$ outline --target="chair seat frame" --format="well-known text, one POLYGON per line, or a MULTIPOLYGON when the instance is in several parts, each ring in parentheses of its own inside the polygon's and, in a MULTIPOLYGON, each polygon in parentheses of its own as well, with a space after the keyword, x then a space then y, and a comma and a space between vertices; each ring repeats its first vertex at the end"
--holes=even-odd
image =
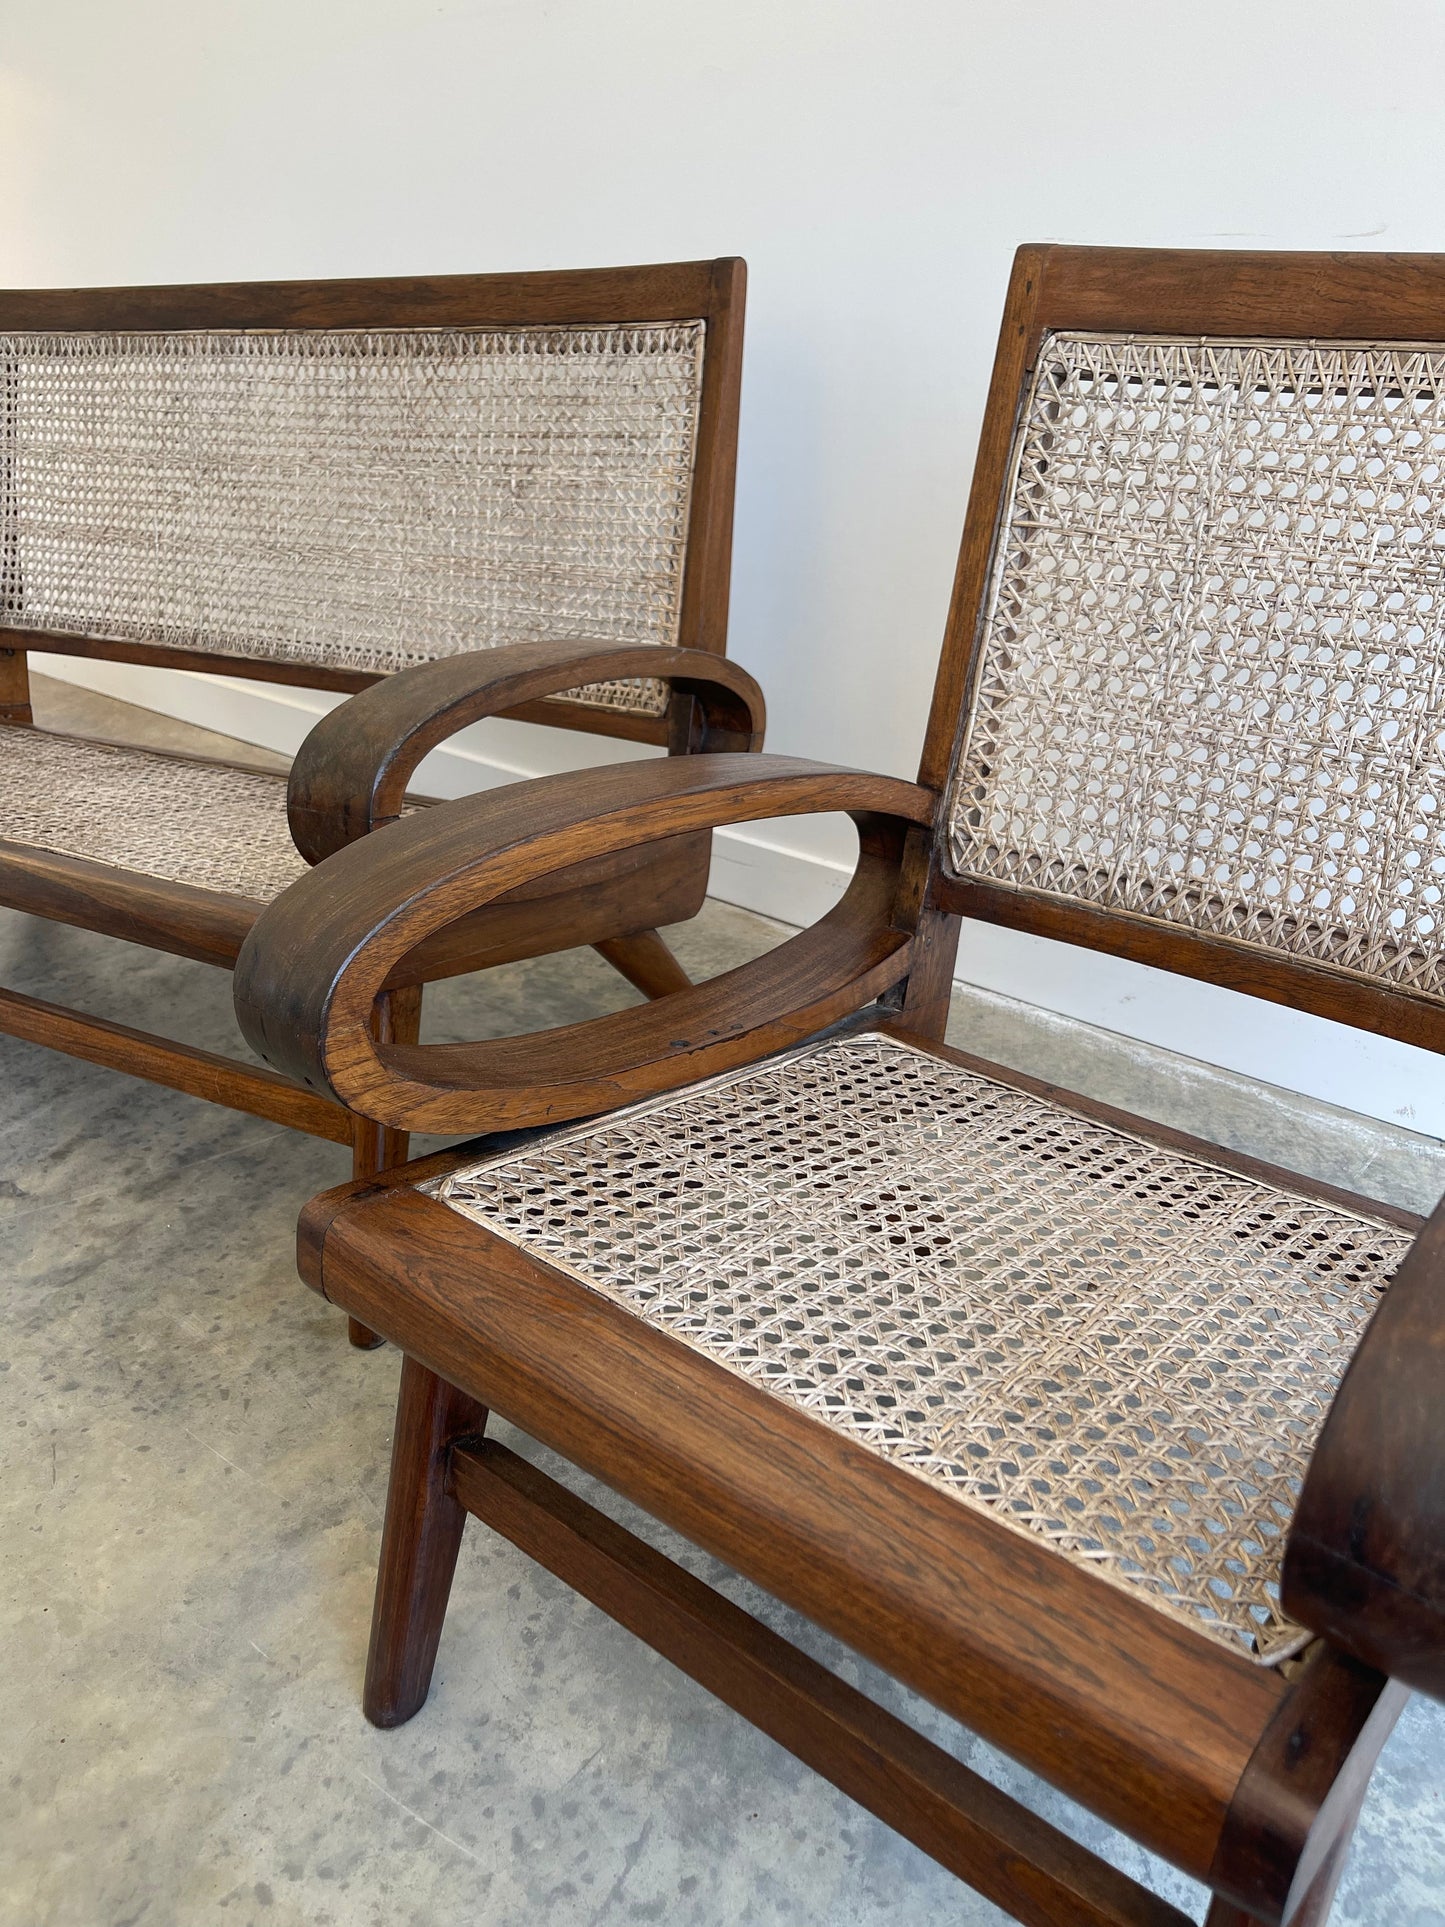
POLYGON ((397 822, 282 898, 257 924, 238 962, 235 993, 243 1030, 267 1062, 395 1127, 492 1132, 585 1117, 754 1062, 860 1010, 912 1046, 1189 1156, 1398 1224, 1416 1234, 1344 1376, 1314 1449, 1285 1545, 1283 1609, 1318 1638, 1298 1662, 1267 1670, 882 1458, 415 1188, 476 1155, 476 1147, 318 1198, 301 1218, 300 1269, 310 1284, 393 1338, 405 1356, 364 1703, 378 1725, 409 1719, 425 1700, 463 1525, 469 1513, 501 1531, 1030 1927, 1180 1927, 1186 1917, 981 1781, 484 1434, 493 1410, 743 1573, 1211 1890, 1208 1927, 1320 1927, 1328 1913, 1373 1762, 1411 1687, 1445 1696, 1445 1206, 1426 1223, 956 1053, 941 1044, 960 916, 976 915, 1205 979, 1439 1050, 1445 1047, 1445 1002, 1191 930, 959 878, 948 863, 947 791, 978 667, 1022 401, 1040 346, 1052 329, 1445 343, 1445 257, 1277 255, 1023 248, 1014 268, 918 784, 775 757, 709 756, 664 769, 595 772, 397 822), (755 964, 632 1013, 529 1038, 427 1048, 379 1043, 365 1025, 374 992, 412 947, 561 864, 725 822, 841 809, 858 826, 859 868, 836 911, 755 964))
MULTIPOLYGON (((567 643, 513 645, 382 675, 332 666, 23 626, 23 614, 0 606, 0 722, 32 727, 28 658, 45 653, 252 679, 352 695, 317 728, 293 771, 289 806, 293 832, 310 862, 376 820, 374 788, 465 723, 490 714, 649 744, 672 753, 760 744, 764 713, 756 685, 725 663, 745 275, 740 259, 631 268, 523 274, 0 293, 0 333, 187 333, 210 330, 538 329, 702 321, 706 328, 676 650, 567 643), (572 700, 584 678, 554 673, 566 663, 593 668, 596 680, 639 675, 672 682, 666 711, 659 717, 572 700), (712 740, 703 689, 730 704, 724 735, 712 740)), ((656 930, 696 914, 707 883, 708 839, 695 838, 568 875, 497 910, 383 990, 373 1021, 380 1034, 415 1037, 423 982, 559 949, 591 945, 648 997, 662 995, 688 981, 656 930)), ((378 1135, 372 1123, 270 1071, 10 990, 0 990, 0 1031, 352 1147, 358 1173, 406 1152, 404 1134, 378 1135)), ((0 905, 229 969, 263 905, 250 900, 0 838, 0 905)), ((0 516, 7 505, 3 400, 0 396, 0 516)))

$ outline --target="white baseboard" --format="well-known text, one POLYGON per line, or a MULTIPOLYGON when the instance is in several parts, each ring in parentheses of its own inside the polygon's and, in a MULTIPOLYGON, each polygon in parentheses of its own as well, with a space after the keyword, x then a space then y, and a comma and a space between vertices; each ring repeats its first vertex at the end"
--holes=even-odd
MULTIPOLYGON (((1094 953, 982 924, 967 924, 960 944, 958 980, 1108 1031, 1431 1136, 1445 1137, 1445 1085, 1433 1054, 1225 990, 1094 953)), ((42 672, 284 754, 293 754, 316 718, 339 700, 314 691, 140 666, 55 656, 45 659, 42 672)), ((848 884, 852 865, 787 841, 785 825, 781 838, 743 827, 716 831, 710 893, 767 917, 795 925, 810 924, 835 904, 848 884)), ((431 753, 418 774, 416 787, 426 793, 450 798, 587 762, 645 754, 629 745, 519 724, 489 722, 431 753)))

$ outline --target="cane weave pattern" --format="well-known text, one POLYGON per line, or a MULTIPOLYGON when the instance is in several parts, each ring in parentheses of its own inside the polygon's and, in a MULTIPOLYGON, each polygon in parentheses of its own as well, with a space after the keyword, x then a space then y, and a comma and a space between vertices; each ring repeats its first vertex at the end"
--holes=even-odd
MULTIPOLYGON (((582 329, 0 335, 0 469, 8 528, 0 532, 0 625, 372 672, 523 639, 673 644, 677 637, 703 362, 704 322, 582 329)), ((592 685, 581 699, 603 707, 661 714, 667 693, 660 682, 592 685)))
POLYGON ((1290 1656, 1309 1637, 1281 1613, 1277 1588, 1284 1538, 1313 1444, 1339 1379, 1387 1280, 1411 1243, 1403 1231, 1214 1167, 878 1035, 826 1042, 461 1169, 422 1188, 662 1330, 977 1508, 1045 1541, 1187 1624, 1268 1664, 1290 1656))
POLYGON ((309 868, 291 841, 286 814, 286 778, 245 772, 138 749, 115 747, 25 727, 0 725, 0 839, 192 886, 268 901, 309 868))
POLYGON ((950 794, 951 864, 958 875, 1172 923, 1443 1000, 1441 896, 1445 839, 1445 352, 1431 349, 1055 335, 1044 342, 1022 421, 969 718, 950 794))

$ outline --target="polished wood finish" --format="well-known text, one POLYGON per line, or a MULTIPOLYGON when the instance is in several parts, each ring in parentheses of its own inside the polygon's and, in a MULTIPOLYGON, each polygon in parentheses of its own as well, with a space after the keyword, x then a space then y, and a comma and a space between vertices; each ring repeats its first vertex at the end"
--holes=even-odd
MULTIPOLYGON (((1041 340, 1052 327, 1445 341, 1445 257, 1230 256, 1027 247, 1011 283, 918 787, 771 757, 607 772, 458 804, 397 824, 334 858, 335 895, 301 889, 257 924, 237 980, 246 1032, 264 1056, 395 1125, 461 1129, 579 1116, 767 1052, 873 996, 892 1035, 1074 1111, 1247 1176, 1382 1218, 1419 1235, 1333 1403, 1288 1540, 1284 1604, 1322 1638, 1301 1663, 1266 1669, 904 1470, 414 1188, 452 1163, 446 1157, 327 1194, 302 1214, 297 1260, 307 1282, 400 1345, 418 1369, 501 1415, 753 1580, 1211 1889, 1210 1927, 1323 1927, 1374 1760, 1411 1683, 1445 1695, 1445 1208, 1430 1221, 1237 1155, 942 1046, 958 919, 973 915, 1191 975, 1440 1049, 1445 1041, 1433 1002, 1189 932, 954 878, 936 819, 969 696, 1021 399, 1041 340), (596 1024, 520 1042, 387 1051, 368 1037, 364 1016, 411 946, 570 859, 753 817, 843 807, 860 826, 860 868, 835 917, 729 978, 596 1024)), ((1177 1917, 1090 1863, 1064 1906, 1056 1836, 1030 1834, 1011 1805, 992 1807, 918 1741, 577 1499, 494 1445, 453 1447, 450 1494, 1025 1921, 1177 1917)))
POLYGON ((450 1452, 460 1440, 483 1433, 488 1415, 483 1406, 407 1358, 403 1358, 379 1580, 375 1599, 363 1707, 371 1723, 388 1728, 411 1718, 427 1697, 466 1514, 451 1488, 450 1452))
POLYGON ((1322 1644, 1312 1650, 1261 1737, 1235 1795, 1210 1875, 1210 1886, 1259 1921, 1293 1923, 1325 1918, 1376 1758, 1408 1698, 1408 1688, 1322 1644))
POLYGON ((609 964, 648 998, 654 999, 692 988, 691 981, 666 943, 654 929, 632 937, 603 940, 593 946, 609 964))
MULTIPOLYGON (((609 269, 503 274, 101 289, 0 291, 0 331, 152 331, 242 328, 453 327, 497 328, 704 320, 706 342, 678 639, 680 646, 722 653, 726 645, 746 270, 738 257, 707 261, 609 269)), ((89 636, 63 636, 27 629, 14 632, 24 647, 345 691, 359 690, 379 680, 372 675, 89 636)), ((620 716, 586 705, 555 702, 531 719, 624 739, 666 744, 667 724, 656 719, 620 716)))
POLYGON ((1316 1447, 1291 1529, 1282 1586, 1287 1608, 1345 1650, 1436 1698, 1445 1699, 1445 1210, 1437 1208, 1394 1279, 1348 1369, 1316 1447))
POLYGON ((1188 1917, 1097 1858, 671 1561, 500 1444, 484 1439, 458 1444, 451 1453, 451 1488, 465 1510, 512 1542, 872 1812, 1030 1927, 1188 1927, 1188 1917))
POLYGON ((696 750, 760 750, 766 721, 762 693, 754 679, 736 665, 700 651, 551 641, 528 643, 423 664, 366 690, 316 724, 297 753, 288 784, 288 818, 295 845, 313 865, 375 828, 398 819, 411 778, 425 755, 463 727, 550 694, 604 679, 649 678, 666 681, 705 712, 696 750))
POLYGON ((236 963, 235 1002, 244 1035, 263 1058, 307 1085, 389 1123, 437 1131, 512 1128, 592 1113, 740 1062, 800 1038, 871 1000, 907 970, 910 931, 897 911, 900 856, 908 827, 931 821, 933 798, 913 785, 773 756, 714 754, 570 773, 489 792, 401 820, 330 857, 324 873, 291 890, 265 910, 236 963), (421 1048, 378 1045, 368 1027, 375 997, 403 956, 445 925, 568 861, 648 843, 652 837, 810 811, 848 811, 860 829, 859 865, 844 898, 818 923, 757 960, 663 1001, 529 1037, 421 1048))
MULTIPOLYGON (((1445 342, 1445 255, 1282 253, 1027 246, 1015 256, 920 771, 919 782, 941 790, 946 784, 982 647, 991 567, 1008 499, 1008 476, 1017 425, 1042 341, 1053 330, 1360 341, 1445 342)), ((1324 968, 1130 915, 1052 899, 1039 891, 958 880, 939 849, 929 899, 940 912, 986 920, 1210 981, 1436 1050, 1445 1049, 1445 1012, 1438 1003, 1324 968)))
MULTIPOLYGON (((301 850, 313 861, 401 809, 406 776, 429 747, 477 716, 498 714, 650 744, 677 754, 760 745, 764 710, 757 684, 725 659, 746 272, 739 259, 608 270, 295 283, 0 292, 0 331, 74 331, 583 326, 701 320, 705 326, 698 426, 676 649, 537 642, 424 665, 393 676, 25 627, 23 607, 0 608, 0 721, 29 724, 27 650, 123 661, 351 693, 355 699, 324 719, 292 772, 292 818, 301 850), (629 716, 565 699, 569 690, 616 675, 670 676, 675 691, 665 717, 629 716)), ((705 892, 711 841, 705 831, 564 865, 435 935, 399 962, 376 995, 411 991, 427 981, 569 947, 606 944, 627 977, 679 985, 680 971, 662 969, 656 926, 694 916, 705 892)), ((233 965, 261 907, 256 902, 0 840, 0 904, 227 968, 233 965)), ((19 1002, 11 1015, 58 1049, 336 1136, 335 1106, 281 1080, 72 1012, 51 1011, 43 1024, 19 1002)), ((365 1166, 406 1139, 362 1122, 357 1156, 365 1166)), ((6 391, 0 382, 0 542, 4 536, 6 391)))
MULTIPOLYGON (((353 1178, 362 1181, 406 1162, 409 1146, 409 1133, 389 1128, 359 1114, 353 1120, 352 1153, 353 1178)), ((379 1042, 417 1043, 420 1034, 423 988, 419 984, 395 989, 385 989, 378 995, 371 1017, 371 1032, 379 1042)), ((348 1319, 348 1340, 356 1349, 373 1350, 384 1342, 381 1337, 355 1318, 348 1319)))
POLYGON ((5 989, 0 989, 0 1032, 111 1068, 341 1144, 351 1141, 356 1121, 340 1106, 297 1087, 293 1081, 266 1070, 5 989))
POLYGON ((1234 1791, 1284 1687, 1279 1677, 1186 1629, 1026 1536, 928 1485, 401 1183, 317 1202, 325 1227, 304 1233, 311 1271, 326 1295, 436 1372, 783 1599, 1105 1817, 1203 1879, 1234 1791), (1047 1637, 1036 1623, 1039 1599, 1050 1602, 1047 1637))

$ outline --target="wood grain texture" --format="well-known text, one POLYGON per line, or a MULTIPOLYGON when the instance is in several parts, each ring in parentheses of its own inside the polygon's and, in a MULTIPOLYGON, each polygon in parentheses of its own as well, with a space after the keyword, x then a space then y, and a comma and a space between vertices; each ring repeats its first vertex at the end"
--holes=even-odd
POLYGON ((898 870, 907 827, 931 819, 932 797, 912 785, 780 757, 711 755, 575 772, 468 798, 389 825, 337 854, 268 907, 238 960, 234 997, 243 1032, 265 1062, 392 1125, 441 1131, 508 1128, 588 1114, 782 1047, 871 1000, 906 970, 910 932, 896 921, 898 870), (760 959, 656 1004, 525 1038, 423 1048, 379 1047, 366 1028, 374 997, 406 954, 448 924, 567 862, 734 822, 820 811, 848 811, 860 828, 859 866, 844 899, 817 924, 760 959))
POLYGON ((1346 1651, 1438 1699, 1445 1699, 1445 1210, 1439 1206, 1394 1278, 1345 1374, 1319 1438, 1288 1537, 1281 1586, 1287 1610, 1346 1651))
POLYGON ((1321 1644, 1310 1653, 1266 1728, 1241 1779, 1210 1875, 1210 1886, 1259 1922, 1297 1927, 1325 1918, 1375 1761, 1409 1695, 1407 1688, 1321 1644))
POLYGON ((308 1266, 328 1295, 423 1363, 796 1607, 1090 1807, 1202 1879, 1208 1872, 1232 1794, 1283 1689, 1278 1676, 1188 1630, 1003 1524, 948 1497, 400 1182, 321 1203, 308 1266))
POLYGON ((565 641, 521 643, 417 665, 379 682, 315 724, 297 754, 288 781, 288 818, 295 846, 312 865, 384 823, 397 820, 412 776, 425 755, 462 728, 556 692, 599 681, 641 677, 667 680, 705 712, 698 750, 760 750, 766 717, 762 693, 753 678, 728 660, 699 651, 565 641))
MULTIPOLYGON (((677 650, 678 692, 667 718, 624 716, 580 703, 544 699, 535 676, 500 713, 676 749, 719 746, 727 718, 745 717, 749 742, 761 732, 762 700, 753 681, 719 660, 725 647, 746 273, 741 260, 723 259, 616 269, 489 275, 0 293, 0 331, 121 332, 264 329, 585 327, 702 320, 706 333, 677 650), (678 742, 680 719, 701 707, 709 719, 697 741, 678 742)), ((552 891, 530 889, 447 932, 381 990, 404 989, 434 978, 591 942, 630 941, 657 925, 695 915, 706 887, 709 838, 704 834, 659 840, 655 849, 558 870, 552 891)), ((0 841, 0 904, 224 967, 231 967, 261 906, 241 897, 198 889, 0 841)), ((406 678, 170 647, 154 642, 46 632, 5 622, 19 609, 0 612, 0 718, 29 723, 26 648, 347 692, 373 691, 375 713, 392 713, 406 678)), ((262 1077, 131 1031, 48 1006, 44 1025, 31 1013, 15 1019, 74 1052, 186 1090, 229 1089, 262 1114, 311 1120, 336 1137, 335 1107, 272 1077, 262 1077)), ((349 749, 366 734, 367 707, 351 725, 328 718, 326 740, 349 749)), ((401 800, 385 790, 400 762, 395 751, 380 782, 389 808, 401 800)))
MULTIPOLYGON (((353 1119, 352 1152, 353 1179, 365 1179, 406 1162, 409 1146, 409 1134, 391 1129, 359 1115, 353 1119)), ((372 1034, 381 1042, 417 1042, 421 1030, 423 986, 418 984, 393 989, 386 988, 378 995, 371 1017, 372 1034)), ((379 1335, 354 1318, 348 1320, 348 1341, 357 1349, 374 1350, 384 1342, 379 1335)))
POLYGON ((344 1145, 351 1142, 355 1122, 344 1109, 269 1071, 8 990, 0 989, 0 1032, 114 1069, 344 1145))
POLYGON ((488 1414, 483 1406, 408 1358, 403 1359, 393 1442, 392 1463, 364 1689, 363 1710, 374 1725, 391 1728, 413 1716, 427 1696, 467 1513, 451 1491, 450 1451, 459 1439, 483 1434, 488 1414))
MULTIPOLYGON (((1445 255, 1358 254, 1126 249, 1029 245, 1018 250, 1010 280, 919 777, 922 785, 945 787, 977 674, 998 536, 1007 507, 1015 437, 1040 345, 1046 334, 1058 330, 1354 341, 1445 342, 1445 255)), ((940 912, 987 921, 1144 962, 1437 1050, 1445 1049, 1445 1008, 1435 1001, 1155 921, 1011 888, 954 878, 940 834, 928 901, 940 912)))
POLYGON ((935 1859, 1030 1927, 1189 1927, 1188 1917, 1091 1854, 651 1547, 500 1444, 481 1440, 462 1444, 451 1455, 451 1483, 461 1504, 935 1859))
POLYGON ((594 946, 600 956, 646 997, 654 999, 692 988, 692 981, 671 950, 655 929, 648 929, 626 938, 603 939, 594 946))
POLYGON ((966 918, 1007 926, 1187 976, 1435 1051, 1445 1050, 1445 1005, 1424 997, 1249 946, 1122 912, 1100 910, 1080 903, 1056 901, 1030 891, 939 876, 933 893, 938 904, 966 918))
MULTIPOLYGON (((95 289, 0 291, 0 330, 151 331, 246 328, 261 329, 595 326, 694 320, 705 322, 705 346, 678 640, 683 647, 723 653, 726 643, 746 280, 745 264, 736 257, 715 260, 605 269, 502 274, 95 289)), ((374 685, 376 676, 114 639, 17 629, 14 638, 30 648, 349 692, 374 685)), ((606 712, 588 705, 549 701, 541 711, 529 703, 526 718, 621 739, 666 743, 666 722, 606 712)))

